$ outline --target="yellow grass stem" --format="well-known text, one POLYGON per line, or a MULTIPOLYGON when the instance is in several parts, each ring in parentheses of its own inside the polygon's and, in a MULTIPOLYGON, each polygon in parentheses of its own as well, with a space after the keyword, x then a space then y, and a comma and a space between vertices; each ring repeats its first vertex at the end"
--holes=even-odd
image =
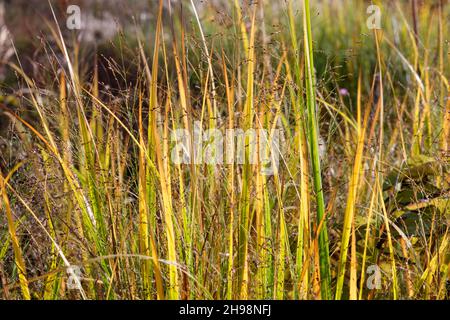
MULTIPOLYGON (((363 163, 363 155, 365 143, 365 138, 366 130, 371 108, 367 108, 364 117, 363 123, 358 123, 357 138, 357 144, 353 164, 353 168, 348 191, 347 202, 344 217, 344 223, 343 227, 340 254, 338 274, 336 290, 336 299, 340 300, 342 296, 342 292, 344 285, 345 274, 349 241, 351 236, 354 231, 354 218, 358 192, 359 181, 361 174, 361 170, 363 163)), ((360 73, 358 84, 358 110, 361 110, 361 75, 360 73)), ((356 298, 355 286, 350 286, 352 298, 356 298)), ((355 260, 352 264, 351 271, 354 275, 356 272, 355 260)))

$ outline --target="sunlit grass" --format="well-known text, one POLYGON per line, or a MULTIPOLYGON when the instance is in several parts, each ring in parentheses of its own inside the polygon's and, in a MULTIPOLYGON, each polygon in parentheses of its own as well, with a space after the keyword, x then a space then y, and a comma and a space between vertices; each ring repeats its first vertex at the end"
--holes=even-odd
MULTIPOLYGON (((155 5, 150 31, 141 26, 120 33, 109 45, 116 56, 106 57, 99 51, 93 59, 73 34, 66 33, 50 5, 53 19, 45 22, 47 68, 41 65, 42 77, 28 73, 20 61, 21 52, 5 65, 17 76, 9 97, 0 97, 0 115, 9 121, 6 138, 13 141, 0 159, 0 220, 5 222, 0 230, 0 297, 10 299, 447 299, 450 269, 448 151, 450 136, 448 67, 444 62, 449 49, 448 5, 441 1, 421 5, 413 16, 401 0, 382 5, 382 30, 368 30, 365 4, 361 1, 288 1, 275 6, 264 0, 250 5, 237 0, 206 4, 190 1, 181 9, 162 0, 155 5), (172 134, 179 128, 189 131, 188 148, 194 151, 196 126, 204 130, 265 129, 268 135, 258 134, 255 141, 245 138, 243 163, 208 164, 191 157, 188 164, 174 159, 172 134), (279 164, 270 175, 263 174, 263 162, 251 162, 253 142, 267 156, 279 156, 279 164), (275 148, 271 147, 275 131, 282 131, 282 143, 275 148), (380 270, 379 284, 368 270, 380 270), (76 274, 71 266, 79 266, 82 274, 76 274)), ((212 149, 205 143, 202 152, 212 149)))

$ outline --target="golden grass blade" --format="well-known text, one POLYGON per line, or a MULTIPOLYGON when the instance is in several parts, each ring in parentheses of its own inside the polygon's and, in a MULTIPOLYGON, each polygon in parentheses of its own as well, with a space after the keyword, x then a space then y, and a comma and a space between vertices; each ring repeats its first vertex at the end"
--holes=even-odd
MULTIPOLYGON (((363 164, 363 155, 365 143, 365 136, 371 108, 367 108, 365 114, 364 119, 362 124, 358 123, 358 129, 357 134, 358 140, 353 163, 353 168, 348 193, 346 207, 344 217, 344 221, 341 244, 339 265, 336 292, 336 299, 339 300, 341 299, 344 282, 349 242, 352 233, 352 229, 354 229, 354 218, 358 192, 359 181, 361 173, 361 169, 363 164)), ((358 108, 360 111, 361 99, 361 73, 359 77, 358 94, 358 108)), ((351 271, 354 275, 356 272, 356 266, 353 262, 351 271)), ((352 294, 353 298, 356 298, 356 294, 354 291, 355 287, 353 286, 353 290, 352 294)))
POLYGON ((14 257, 16 266, 18 271, 18 275, 23 299, 27 300, 31 299, 30 291, 28 286, 27 273, 25 263, 20 245, 20 241, 17 235, 16 230, 15 220, 12 213, 10 205, 9 197, 8 197, 4 178, 2 173, 0 171, 0 188, 2 195, 2 207, 6 214, 9 232, 11 240, 14 253, 14 257))

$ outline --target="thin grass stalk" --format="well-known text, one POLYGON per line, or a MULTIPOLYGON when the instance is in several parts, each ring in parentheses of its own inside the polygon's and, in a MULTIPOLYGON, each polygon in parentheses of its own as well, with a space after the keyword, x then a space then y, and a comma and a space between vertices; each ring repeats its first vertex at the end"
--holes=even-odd
MULTIPOLYGON (((140 254, 151 256, 150 245, 150 240, 152 237, 149 231, 149 223, 148 219, 149 215, 148 209, 147 184, 147 180, 146 176, 147 168, 145 158, 145 151, 140 149, 139 154, 138 182, 139 204, 139 220, 138 227, 139 233, 138 237, 139 241, 139 250, 140 254)), ((144 296, 147 300, 152 298, 151 289, 151 261, 147 260, 142 261, 141 271, 143 284, 144 296)), ((142 94, 139 95, 139 136, 140 142, 143 146, 145 144, 142 114, 142 94)), ((162 286, 161 275, 156 274, 157 295, 158 299, 164 299, 164 292, 162 286)), ((154 271, 158 273, 158 268, 154 271)))
MULTIPOLYGON (((51 244, 51 253, 53 257, 50 264, 50 274, 46 280, 44 289, 43 300, 49 300, 53 298, 58 289, 59 282, 57 276, 58 275, 52 272, 57 269, 57 266, 59 258, 56 251, 56 247, 54 243, 51 244)), ((49 232, 52 238, 56 238, 56 231, 51 214, 51 202, 49 192, 47 189, 47 180, 45 180, 44 195, 45 207, 44 209, 46 217, 48 221, 49 232)), ((49 157, 49 155, 44 149, 41 152, 45 168, 46 174, 52 171, 52 167, 53 163, 49 157)))
MULTIPOLYGON (((364 117, 363 123, 358 123, 357 137, 358 137, 356 152, 355 152, 353 164, 353 170, 351 175, 344 218, 344 222, 342 234, 339 264, 336 289, 336 300, 340 300, 342 295, 344 284, 346 265, 350 238, 354 227, 354 220, 356 204, 358 192, 359 181, 361 173, 361 169, 363 164, 363 155, 365 143, 365 135, 371 108, 367 108, 364 117)), ((361 100, 361 73, 358 82, 358 110, 360 110, 361 100)), ((354 294, 353 298, 357 298, 354 294)))
POLYGON ((390 223, 382 194, 382 188, 378 179, 377 183, 378 189, 378 193, 380 197, 380 200, 383 217, 383 220, 387 236, 388 247, 389 251, 389 256, 391 264, 392 281, 392 285, 391 287, 394 301, 398 299, 398 282, 396 262, 395 255, 395 250, 392 239, 392 234, 390 230, 390 223))
POLYGON ((282 201, 281 186, 281 182, 277 173, 274 177, 275 181, 278 203, 278 210, 279 216, 278 222, 277 251, 276 249, 277 254, 275 264, 274 299, 279 300, 283 300, 284 298, 285 274, 287 250, 286 249, 287 242, 286 239, 287 233, 286 226, 286 222, 283 203, 282 201))
POLYGON ((176 247, 175 231, 173 221, 174 217, 171 196, 170 178, 169 171, 165 169, 164 160, 166 156, 162 152, 161 140, 157 124, 158 110, 157 81, 158 83, 159 55, 160 40, 162 28, 162 23, 163 1, 161 0, 159 2, 157 27, 156 29, 152 67, 151 78, 149 82, 150 101, 149 106, 150 110, 149 125, 149 142, 150 146, 149 150, 154 150, 158 169, 161 189, 162 204, 165 222, 165 229, 167 241, 168 260, 170 261, 169 270, 169 282, 168 295, 169 299, 179 299, 179 294, 176 247))
MULTIPOLYGON (((240 216, 239 223, 240 227, 239 240, 239 259, 240 269, 239 290, 241 299, 248 299, 249 271, 248 251, 249 243, 249 232, 251 192, 251 187, 252 175, 250 161, 250 147, 251 143, 246 136, 245 147, 245 164, 243 165, 242 186, 242 192, 240 202, 240 216)), ((253 123, 254 111, 254 81, 255 59, 255 50, 254 46, 255 42, 256 24, 255 25, 256 15, 256 5, 253 11, 248 53, 247 78, 247 93, 243 116, 243 127, 244 131, 251 129, 253 123)))
MULTIPOLYGON (((309 285, 309 272, 303 269, 308 265, 305 262, 310 245, 310 203, 308 151, 308 147, 305 129, 305 123, 306 115, 302 107, 303 103, 301 94, 295 94, 290 87, 290 94, 291 100, 294 106, 294 112, 298 115, 295 122, 296 142, 296 152, 299 156, 300 164, 300 199, 298 225, 298 231, 296 255, 296 278, 297 284, 295 287, 294 298, 307 299, 307 289, 309 285)), ((289 1, 288 6, 289 26, 291 42, 293 51, 296 57, 294 70, 295 74, 295 80, 298 85, 300 90, 303 86, 303 82, 301 78, 301 69, 299 52, 295 24, 293 5, 293 1, 289 1)), ((290 65, 286 63, 288 77, 291 78, 290 73, 290 65)))
POLYGON ((360 282, 359 289, 360 287, 359 296, 359 300, 362 300, 364 291, 363 289, 365 285, 366 265, 367 258, 371 231, 372 222, 374 211, 375 202, 377 197, 378 188, 373 188, 369 207, 367 216, 366 231, 364 241, 364 248, 362 256, 360 282))
MULTIPOLYGON (((259 299, 263 299, 266 291, 265 275, 266 269, 265 263, 266 259, 265 237, 264 230, 265 232, 264 206, 264 191, 266 182, 261 172, 262 169, 260 156, 258 153, 257 171, 255 179, 256 198, 255 199, 256 235, 256 260, 262 262, 258 268, 256 276, 256 297, 259 299)), ((257 138, 257 150, 261 150, 263 142, 259 132, 257 138)), ((259 117, 263 118, 262 110, 259 111, 259 117)), ((260 125, 259 129, 262 129, 260 125)))
POLYGON ((321 293, 322 299, 328 300, 331 299, 331 284, 330 261, 328 242, 328 234, 326 225, 324 195, 322 182, 319 149, 318 120, 315 95, 315 73, 313 57, 312 36, 311 28, 310 7, 309 0, 303 0, 303 7, 304 48, 305 60, 306 82, 306 89, 308 117, 308 127, 310 151, 313 172, 314 188, 316 199, 318 225, 323 220, 323 226, 320 231, 318 241, 320 260, 320 273, 321 293))
POLYGON ((23 299, 30 300, 31 298, 27 276, 27 272, 25 262, 19 240, 16 230, 15 220, 12 212, 9 199, 6 188, 5 179, 2 173, 0 171, 0 189, 2 196, 2 206, 1 206, 6 214, 7 221, 9 234, 10 236, 14 254, 14 258, 15 264, 17 268, 20 286, 23 299))
MULTIPOLYGON (((450 95, 445 85, 444 79, 441 75, 440 88, 440 105, 443 109, 443 131, 441 141, 441 145, 444 155, 449 153, 450 129, 450 95), (446 95, 447 97, 447 103, 446 100, 446 95)), ((438 31, 439 71, 442 76, 445 72, 444 61, 444 12, 443 14, 444 7, 444 0, 439 0, 439 13, 438 20, 439 18, 438 31)))
MULTIPOLYGON (((228 234, 228 245, 227 278, 226 299, 231 300, 233 297, 233 282, 234 278, 233 276, 234 254, 234 219, 236 202, 235 189, 235 170, 234 161, 232 161, 228 166, 228 185, 227 185, 229 196, 229 211, 228 234)), ((230 130, 234 129, 234 111, 233 102, 234 90, 232 85, 230 84, 224 53, 222 49, 222 67, 225 84, 227 103, 227 107, 229 115, 228 118, 228 129, 230 130)))

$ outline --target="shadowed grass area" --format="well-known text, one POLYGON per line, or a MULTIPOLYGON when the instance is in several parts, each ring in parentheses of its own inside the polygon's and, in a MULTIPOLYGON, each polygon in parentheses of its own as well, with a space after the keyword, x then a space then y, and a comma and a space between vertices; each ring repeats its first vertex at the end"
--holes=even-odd
POLYGON ((135 20, 124 10, 111 39, 87 43, 78 30, 67 30, 61 5, 50 0, 39 20, 42 30, 34 30, 41 40, 32 56, 14 43, 0 40, 0 52, 11 52, 3 57, 0 72, 6 72, 0 94, 0 298, 9 299, 448 299, 450 275, 449 140, 450 116, 448 55, 450 6, 444 1, 379 1, 368 10, 371 3, 357 0, 335 1, 218 1, 158 1, 147 6, 144 0, 128 6, 146 14, 135 20))

